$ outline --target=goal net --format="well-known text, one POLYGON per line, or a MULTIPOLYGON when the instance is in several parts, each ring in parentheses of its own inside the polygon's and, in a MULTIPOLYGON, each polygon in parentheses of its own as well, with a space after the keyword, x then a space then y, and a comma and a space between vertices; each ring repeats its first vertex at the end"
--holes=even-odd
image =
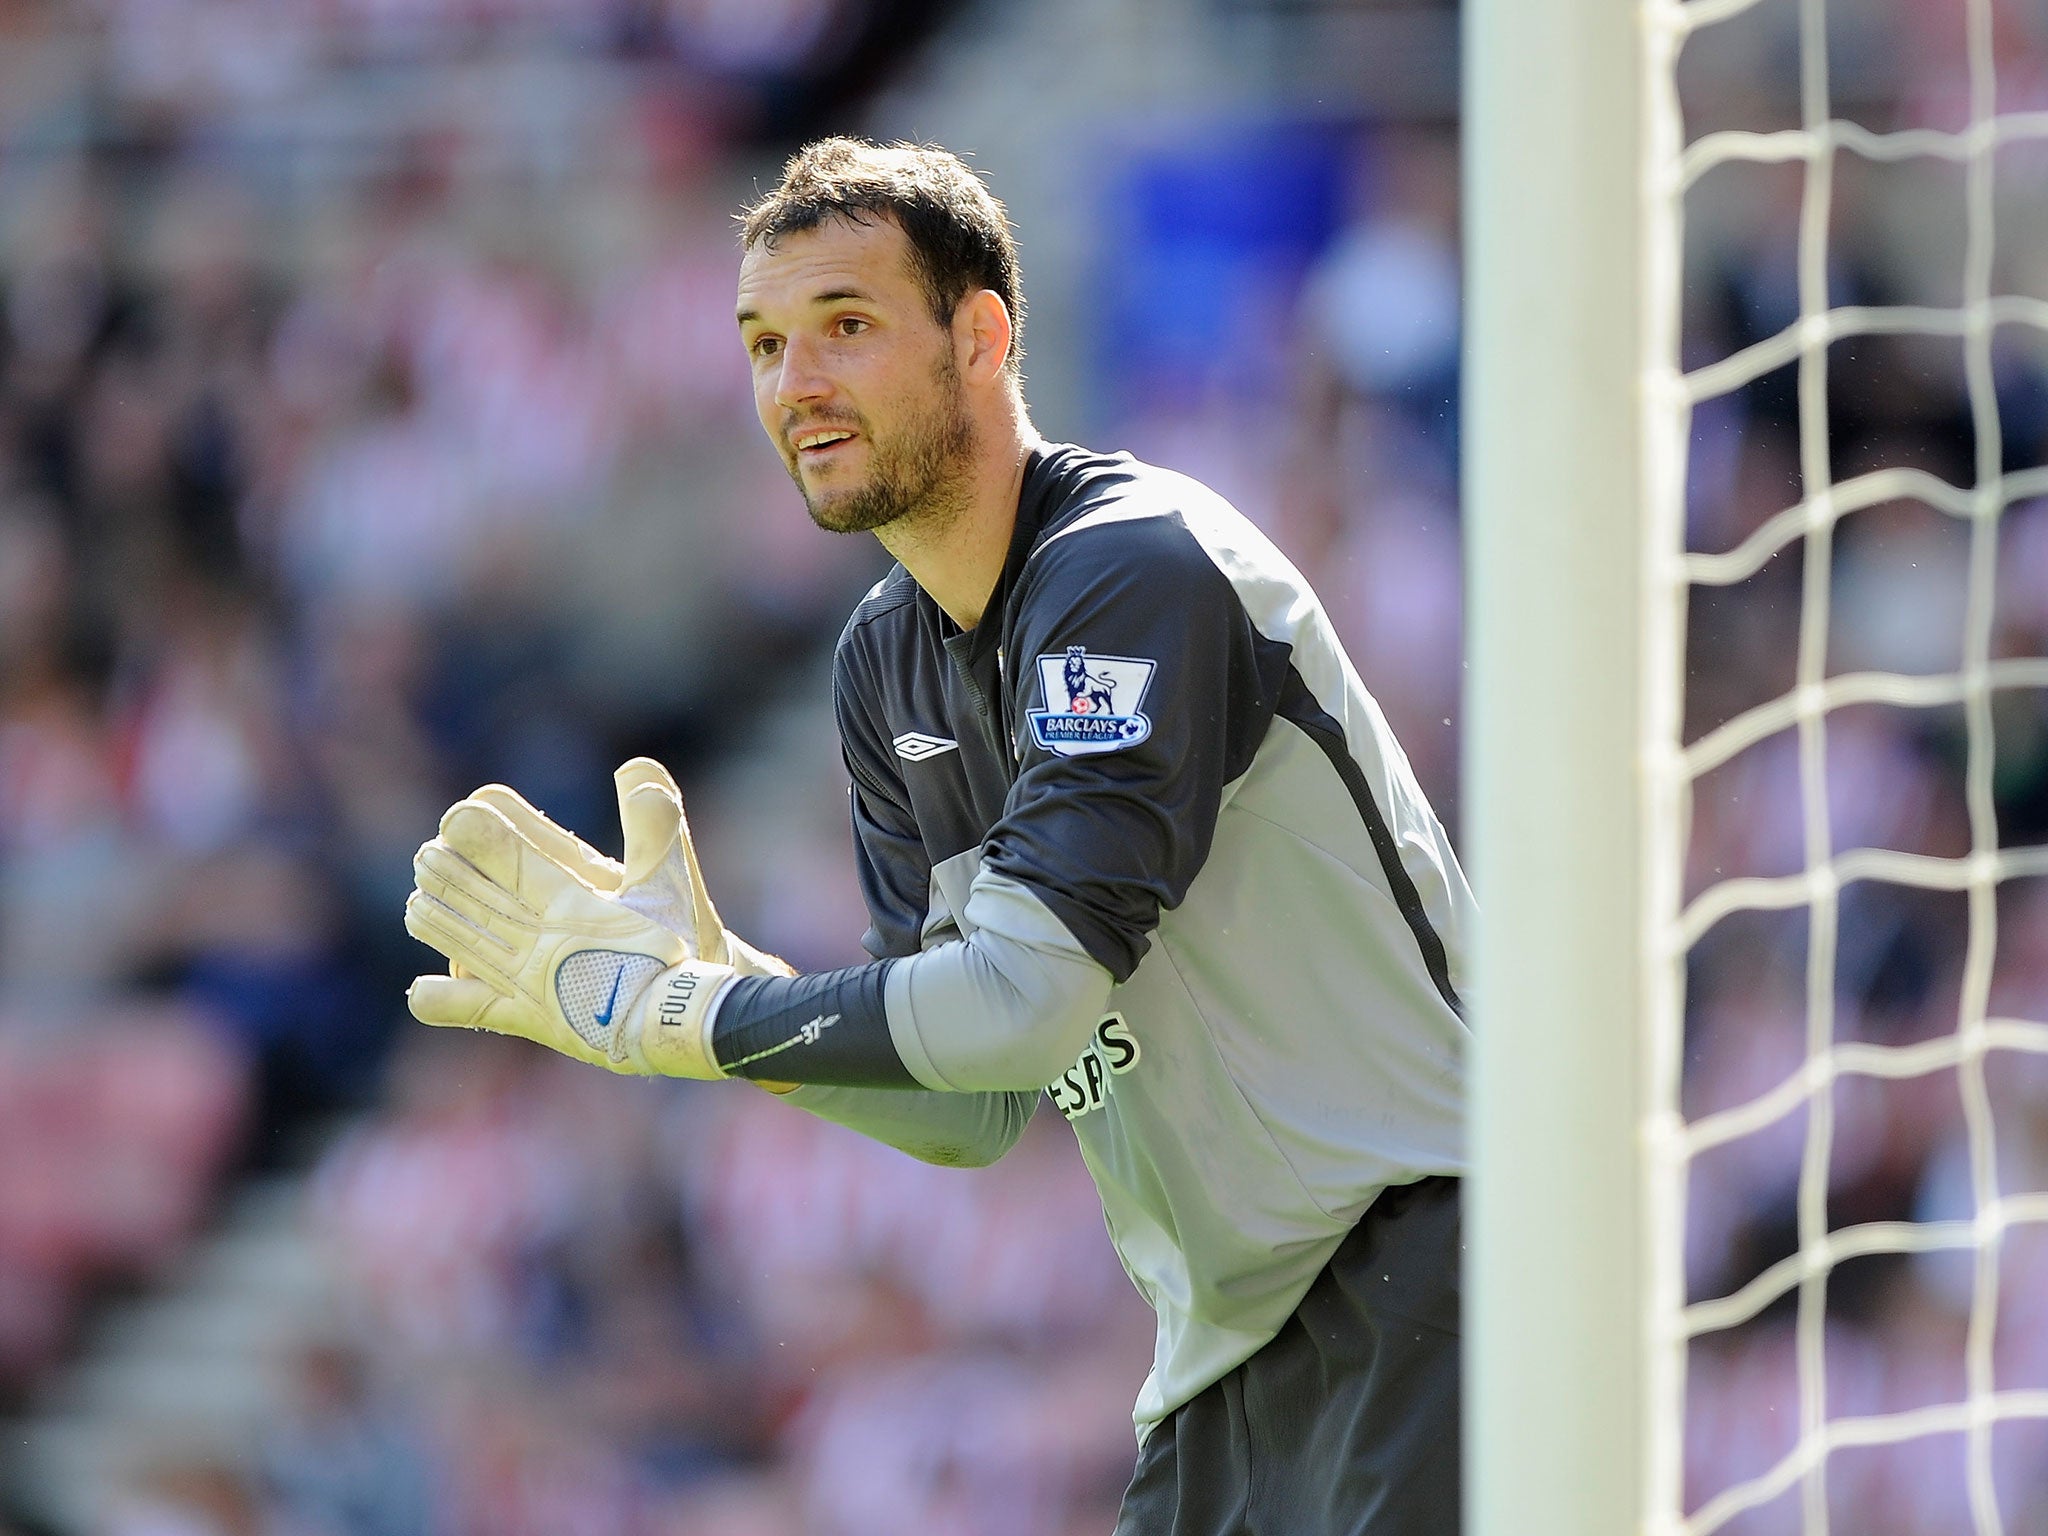
POLYGON ((2048 1531, 2048 467, 2048 10, 1999 0, 1650 0, 1610 7, 1542 5, 1553 39, 1486 37, 1505 9, 1480 5, 1468 21, 1473 250, 1470 514, 1475 604, 1471 826, 1489 932, 1482 944, 1473 1282, 1475 1531, 1552 1529, 1525 1513, 1548 1499, 1561 1531, 1733 1536, 2048 1531), (1546 880, 1520 849, 1538 816, 1607 849, 1546 880), (1575 103, 1510 112, 1480 94, 1550 61, 1575 103), (1575 878, 1630 906, 1590 940, 1529 905, 1583 900, 1575 878), (1504 423, 1548 369, 1557 393, 1547 445, 1504 423), (1550 1212, 1553 1231, 1502 1209, 1583 1178, 1599 1195, 1550 1212), (1571 1107, 1569 1075, 1604 1074, 1615 1102, 1571 1107), (1537 966, 1546 990, 1588 999, 1563 1018, 1522 985, 1537 966), (1593 454, 1621 458, 1628 484, 1586 487, 1593 454), (1602 630, 1530 657, 1530 629, 1602 630), (1556 751, 1550 795, 1536 801, 1528 758, 1556 751), (1539 538, 1508 519, 1557 518, 1584 532, 1539 538), (1538 187, 1504 192, 1514 140, 1522 155, 1538 187), (1502 1299, 1543 1266, 1537 1299, 1502 1299))
POLYGON ((2043 1436, 2000 1427, 2048 1417, 2038 1232, 2048 1207, 2026 1092, 2002 1100, 2020 1119, 2001 1133, 1997 1078, 2038 1094, 2048 1078, 2048 995, 1999 956, 2039 940, 2048 847, 2010 837, 2000 788, 2018 798, 2048 685, 2024 536, 2039 537, 2041 422, 2004 420, 2040 373, 2048 301, 2024 293, 2026 247, 2001 255, 2001 200, 2029 235, 2019 197, 2041 198, 2048 111, 2001 111, 2000 60, 2025 57, 2027 12, 1982 1, 1922 9, 1955 29, 1886 27, 1866 4, 1863 25, 1910 64, 1872 122, 1836 99, 1833 58, 1855 42, 1856 6, 1801 0, 1782 26, 1755 0, 1645 3, 1647 485, 1651 526, 1678 545, 1647 568, 1677 632, 1644 725, 1651 802, 1648 1051, 1648 1526, 1675 1532, 2039 1529, 2048 1509, 2043 1436), (1775 103, 1688 103, 1681 65, 1743 22, 1796 57, 1795 127, 1743 124, 1775 103), (1717 272, 1685 239, 1747 204, 1749 329, 1778 281, 1794 308, 1777 328, 1737 348, 1707 314, 1717 272), (1770 636, 1789 664, 1773 697, 1743 699, 1773 669, 1731 658, 1715 620, 1770 636), (1745 471, 1798 493, 1752 528, 1745 471), (1887 244, 1881 215, 1938 225, 1887 244), (1689 135, 1688 115, 1723 125, 1689 135))

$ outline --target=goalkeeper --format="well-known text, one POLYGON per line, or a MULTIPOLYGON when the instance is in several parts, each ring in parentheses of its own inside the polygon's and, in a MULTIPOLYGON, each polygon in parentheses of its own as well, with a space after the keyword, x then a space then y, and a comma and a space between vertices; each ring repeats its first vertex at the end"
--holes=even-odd
POLYGON ((407 927, 452 962, 409 994, 421 1021, 517 1033, 609 1070, 762 1081, 802 1108, 940 1164, 986 1165, 1013 1144, 1043 1091, 1073 1126, 1125 1266, 1158 1315, 1156 1361, 1135 1405, 1141 1446, 1119 1533, 1455 1533, 1458 1529, 1458 1206, 1466 1033, 1459 998, 1473 905, 1445 834, 1302 577, 1252 525, 1200 483, 1138 462, 1039 439, 1022 400, 1018 264, 1001 205, 946 151, 832 139, 806 146, 744 220, 737 314, 762 424, 822 529, 874 533, 900 563, 857 607, 837 647, 834 682, 873 963, 800 977, 726 933, 704 892, 672 782, 644 759, 620 770, 626 861, 607 862, 500 787, 456 805, 419 855, 407 927))

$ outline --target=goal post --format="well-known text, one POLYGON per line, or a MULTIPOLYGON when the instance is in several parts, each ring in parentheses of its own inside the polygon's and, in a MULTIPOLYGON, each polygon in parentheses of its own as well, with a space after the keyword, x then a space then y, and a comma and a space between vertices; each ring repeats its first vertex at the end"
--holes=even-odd
POLYGON ((1642 150, 1644 74, 1635 0, 1468 0, 1464 10, 1465 323, 1464 486, 1469 612, 1464 836, 1483 917, 1476 957, 1466 1315, 1467 1531, 1473 1536, 1615 1536, 1638 1529, 1645 1503, 1648 1354, 1642 1297, 1650 1276, 1642 1134, 1649 1063, 1641 1020, 1653 983, 1643 941, 1651 814, 1640 756, 1655 617, 1646 612, 1645 426, 1637 395, 1647 346, 1642 150))

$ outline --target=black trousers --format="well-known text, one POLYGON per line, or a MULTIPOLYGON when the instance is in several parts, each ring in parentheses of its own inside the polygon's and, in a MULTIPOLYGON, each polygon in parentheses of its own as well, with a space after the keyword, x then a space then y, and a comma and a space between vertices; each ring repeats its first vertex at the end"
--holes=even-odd
POLYGON ((1434 1178, 1385 1191, 1344 1241, 1279 1334, 1246 1362, 1175 1411, 1148 1435, 1123 1504, 1115 1536, 1458 1536, 1460 1521, 1460 1185, 1457 1179, 1434 1178))

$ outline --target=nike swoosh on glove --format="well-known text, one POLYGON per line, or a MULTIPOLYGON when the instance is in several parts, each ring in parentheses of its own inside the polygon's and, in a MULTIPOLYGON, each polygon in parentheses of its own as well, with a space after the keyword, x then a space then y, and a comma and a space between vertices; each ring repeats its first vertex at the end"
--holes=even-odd
POLYGON ((413 863, 417 887, 406 903, 406 929, 450 960, 451 975, 417 977, 408 992, 408 1004, 418 1020, 429 1025, 480 1028, 534 1040, 574 1059, 619 1072, 722 1078, 710 1048, 709 1018, 717 993, 735 974, 731 966, 694 960, 682 936, 582 880, 546 853, 497 807, 472 797, 445 814, 437 837, 423 845, 413 863))

